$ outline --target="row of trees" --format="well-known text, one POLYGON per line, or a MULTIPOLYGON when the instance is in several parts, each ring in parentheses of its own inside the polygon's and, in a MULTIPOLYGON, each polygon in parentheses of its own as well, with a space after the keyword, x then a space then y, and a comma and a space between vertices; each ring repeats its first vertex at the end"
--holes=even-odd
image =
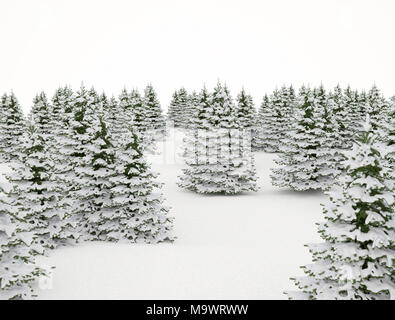
POLYGON ((2 147, 3 161, 8 161, 12 171, 8 176, 9 186, 1 192, 0 223, 0 281, 3 296, 10 298, 29 298, 33 295, 31 283, 47 271, 35 264, 35 256, 58 246, 81 241, 117 241, 153 243, 174 240, 171 234, 172 222, 160 191, 161 185, 155 181, 157 175, 152 172, 143 154, 143 146, 155 136, 165 133, 165 121, 152 86, 148 86, 142 98, 135 89, 129 94, 125 89, 117 99, 98 94, 93 88, 88 90, 83 86, 75 93, 68 87, 59 88, 50 102, 44 92, 36 96, 28 120, 24 120, 20 107, 14 95, 4 95, 1 103, 2 147))
MULTIPOLYGON (((272 169, 271 177, 273 185, 299 190, 325 190, 335 182, 337 176, 344 170, 342 162, 344 158, 343 151, 349 149, 362 129, 362 124, 368 114, 372 126, 382 141, 388 140, 391 129, 390 119, 394 117, 390 102, 386 100, 375 85, 367 93, 354 91, 349 87, 344 90, 338 85, 328 93, 322 85, 316 88, 302 86, 296 95, 294 88, 285 86, 265 96, 257 113, 251 97, 243 89, 234 102, 227 88, 219 83, 212 94, 205 89, 198 95, 194 94, 188 95, 184 87, 174 93, 168 115, 175 126, 188 129, 186 145, 192 145, 196 150, 192 152, 186 152, 187 171, 191 181, 203 174, 206 184, 210 184, 208 169, 200 160, 203 154, 208 162, 211 150, 223 150, 219 141, 222 134, 220 129, 233 129, 233 135, 238 135, 234 141, 223 143, 239 145, 242 137, 248 140, 251 136, 251 149, 278 153, 277 167, 272 169), (222 93, 223 101, 218 103, 217 98, 222 93), (210 131, 212 136, 206 136, 210 131), (191 160, 190 154, 195 155, 191 160), (217 131, 218 138, 213 131, 217 131), (195 132, 191 138, 191 132, 195 132)), ((223 192, 216 188, 208 191, 209 187, 205 192, 223 192)), ((217 157, 219 164, 225 160, 217 157)))

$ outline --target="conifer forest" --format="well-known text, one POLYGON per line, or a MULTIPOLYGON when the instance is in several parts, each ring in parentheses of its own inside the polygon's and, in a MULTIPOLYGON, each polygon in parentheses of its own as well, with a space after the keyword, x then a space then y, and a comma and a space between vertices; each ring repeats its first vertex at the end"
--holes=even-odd
MULTIPOLYGON (((389 35, 395 30, 394 3, 381 6, 370 1, 289 1, 219 0, 204 2, 171 0, 140 3, 136 1, 68 2, 40 0, 32 2, 0 4, 0 35, 4 31, 0 65, 0 300, 357 300, 395 300, 395 88, 393 84, 395 46, 389 35)), ((178 316, 180 309, 155 309, 155 304, 145 314, 178 316)))

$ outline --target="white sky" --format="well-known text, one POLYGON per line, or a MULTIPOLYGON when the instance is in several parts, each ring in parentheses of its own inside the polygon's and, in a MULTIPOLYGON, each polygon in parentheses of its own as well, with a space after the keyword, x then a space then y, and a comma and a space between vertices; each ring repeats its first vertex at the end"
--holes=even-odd
POLYGON ((256 104, 260 104, 263 94, 284 83, 299 86, 303 83, 318 84, 322 82, 328 88, 338 84, 367 89, 375 82, 387 97, 395 94, 395 0, 387 0, 173 0, 107 1, 67 0, 0 0, 0 93, 13 89, 26 112, 30 107, 34 94, 44 89, 51 97, 58 85, 69 84, 76 90, 82 81, 88 86, 94 85, 97 89, 118 95, 123 87, 143 89, 147 82, 152 82, 159 95, 163 108, 166 109, 173 91, 183 85, 188 89, 200 90, 204 82, 210 88, 220 79, 227 82, 234 97, 243 85, 253 96, 256 104))

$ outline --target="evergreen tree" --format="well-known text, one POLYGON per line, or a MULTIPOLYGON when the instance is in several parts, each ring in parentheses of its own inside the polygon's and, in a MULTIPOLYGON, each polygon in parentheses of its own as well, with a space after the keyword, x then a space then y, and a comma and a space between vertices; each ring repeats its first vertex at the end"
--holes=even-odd
POLYGON ((33 105, 30 112, 29 117, 30 122, 34 125, 36 129, 44 139, 47 144, 53 131, 51 124, 51 107, 46 95, 43 91, 33 99, 33 105))
POLYGON ((114 170, 114 174, 108 179, 112 185, 110 192, 111 196, 111 201, 105 202, 101 219, 98 222, 100 232, 104 234, 105 240, 112 241, 121 241, 155 243, 168 240, 172 241, 175 238, 171 235, 172 225, 172 219, 167 216, 168 208, 163 205, 163 196, 158 192, 161 185, 155 182, 156 175, 151 172, 150 168, 143 155, 143 151, 139 144, 139 138, 132 130, 128 130, 124 137, 126 143, 123 148, 117 149, 114 170))
POLYGON ((246 128, 251 128, 254 126, 255 116, 255 110, 253 100, 251 96, 245 92, 244 87, 237 97, 237 101, 236 116, 238 120, 240 123, 241 127, 246 128))
POLYGON ((253 137, 253 148, 256 150, 263 150, 267 152, 271 152, 275 151, 271 148, 272 143, 267 141, 271 140, 272 134, 271 129, 274 122, 275 113, 271 106, 271 102, 267 94, 265 94, 261 105, 259 109, 253 137))
POLYGON ((340 142, 339 140, 341 150, 342 149, 346 149, 351 147, 351 139, 354 134, 350 128, 350 124, 352 120, 347 108, 345 98, 343 91, 339 85, 337 85, 332 92, 328 93, 328 106, 332 111, 334 124, 339 135, 340 142))
POLYGON ((79 165, 75 169, 78 188, 73 192, 73 196, 76 201, 74 212, 80 219, 79 229, 84 240, 105 240, 107 235, 111 230, 108 224, 111 214, 111 210, 107 210, 111 202, 111 189, 113 185, 109 180, 114 174, 115 154, 116 150, 110 140, 110 135, 101 116, 93 116, 89 124, 86 128, 86 136, 89 137, 84 149, 84 154, 79 161, 79 165))
POLYGON ((273 173, 271 176, 273 185, 281 187, 289 187, 297 191, 320 189, 327 189, 333 182, 334 178, 338 173, 336 168, 337 160, 333 147, 332 131, 329 112, 326 107, 325 91, 322 86, 317 90, 312 91, 308 88, 302 87, 300 91, 299 102, 296 106, 294 114, 295 119, 280 146, 280 156, 275 161, 279 167, 272 169, 273 173))
POLYGON ((154 137, 163 138, 166 133, 166 124, 164 116, 163 116, 159 100, 158 101, 157 95, 150 83, 145 89, 143 101, 144 111, 144 126, 147 131, 154 137))
POLYGON ((366 116, 365 103, 361 103, 361 98, 362 100, 364 96, 363 92, 360 97, 356 90, 352 90, 349 85, 344 91, 345 110, 348 115, 346 119, 346 125, 348 129, 350 136, 354 136, 358 134, 361 130, 362 125, 364 120, 366 116))
POLYGON ((288 88, 285 85, 280 90, 276 89, 270 97, 270 102, 264 101, 262 105, 260 115, 262 128, 258 128, 257 134, 263 136, 255 138, 256 142, 254 143, 258 148, 262 148, 267 152, 278 152, 284 138, 289 129, 289 124, 291 120, 294 106, 294 93, 292 87, 288 88))
POLYGON ((0 162, 9 162, 15 159, 17 151, 19 145, 18 141, 22 134, 25 128, 25 122, 23 113, 15 95, 12 93, 9 95, 5 94, 1 97, 0 106, 0 162))
POLYGON ((199 99, 198 95, 194 90, 192 93, 187 96, 187 102, 186 109, 184 113, 184 125, 183 123, 184 128, 188 129, 193 127, 194 119, 196 117, 197 107, 198 103, 199 105, 199 99))
POLYGON ((182 116, 181 111, 179 105, 178 96, 178 92, 177 90, 173 93, 172 98, 168 110, 168 119, 173 122, 172 123, 174 127, 180 127, 182 124, 182 116))
POLYGON ((119 104, 120 110, 122 113, 122 117, 125 124, 125 128, 131 126, 134 118, 134 106, 132 102, 132 96, 128 93, 126 89, 124 88, 121 93, 119 97, 119 104))
POLYGON ((251 140, 247 141, 245 145, 240 145, 240 137, 244 137, 243 131, 236 117, 236 108, 227 88, 219 83, 210 98, 205 88, 200 95, 200 102, 197 108, 197 115, 194 126, 194 134, 185 140, 185 160, 186 166, 180 179, 179 186, 198 193, 216 193, 235 194, 247 191, 257 191, 254 160, 250 152, 251 140))
POLYGON ((34 232, 38 237, 39 244, 47 248, 55 248, 58 244, 63 243, 73 236, 72 230, 73 226, 68 223, 66 216, 68 215, 67 208, 62 196, 64 194, 63 185, 58 183, 53 174, 53 162, 50 156, 48 156, 48 146, 45 141, 39 130, 32 126, 23 134, 20 140, 21 145, 18 160, 14 161, 11 167, 13 172, 7 177, 12 187, 10 192, 9 203, 22 213, 26 217, 34 232))
POLYGON ((377 142, 370 125, 366 125, 363 132, 350 151, 346 153, 345 165, 347 172, 340 186, 331 190, 328 194, 331 202, 324 207, 325 222, 318 224, 318 231, 325 243, 308 245, 309 249, 313 256, 314 263, 303 267, 306 277, 293 278, 294 282, 302 292, 288 293, 290 298, 322 299, 393 299, 395 290, 395 235, 394 196, 393 192, 389 187, 389 168, 385 166, 382 150, 377 142))
POLYGON ((9 199, 5 191, 1 189, 0 200, 0 300, 7 299, 30 299, 34 297, 33 284, 37 282, 40 276, 44 276, 48 273, 45 269, 36 264, 35 255, 43 253, 43 248, 34 243, 36 239, 36 235, 31 230, 30 224, 26 220, 30 216, 23 216, 24 212, 19 212, 17 208, 9 204, 9 199))
POLYGON ((383 96, 378 88, 374 85, 369 91, 366 96, 365 105, 366 103, 366 112, 369 116, 371 120, 371 124, 374 130, 380 130, 379 134, 383 136, 383 129, 387 120, 386 116, 388 113, 389 105, 383 96))

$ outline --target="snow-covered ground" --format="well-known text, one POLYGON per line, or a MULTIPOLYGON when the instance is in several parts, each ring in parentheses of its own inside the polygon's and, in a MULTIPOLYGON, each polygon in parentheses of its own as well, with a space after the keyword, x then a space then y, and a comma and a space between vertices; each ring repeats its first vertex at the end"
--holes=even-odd
POLYGON ((87 243, 72 247, 60 248, 52 252, 50 257, 41 257, 40 262, 56 266, 51 283, 42 285, 38 292, 38 299, 286 299, 282 291, 295 288, 289 278, 303 273, 298 266, 311 262, 311 257, 303 244, 320 241, 314 223, 323 219, 320 204, 325 201, 325 196, 317 192, 293 192, 272 187, 269 176, 275 154, 255 153, 260 192, 235 196, 200 195, 180 189, 175 183, 183 165, 175 150, 181 146, 181 132, 171 130, 170 135, 163 147, 163 153, 151 157, 154 170, 160 173, 158 180, 165 183, 163 190, 175 221, 175 233, 178 239, 172 244, 161 244, 155 245, 133 244, 87 243))

